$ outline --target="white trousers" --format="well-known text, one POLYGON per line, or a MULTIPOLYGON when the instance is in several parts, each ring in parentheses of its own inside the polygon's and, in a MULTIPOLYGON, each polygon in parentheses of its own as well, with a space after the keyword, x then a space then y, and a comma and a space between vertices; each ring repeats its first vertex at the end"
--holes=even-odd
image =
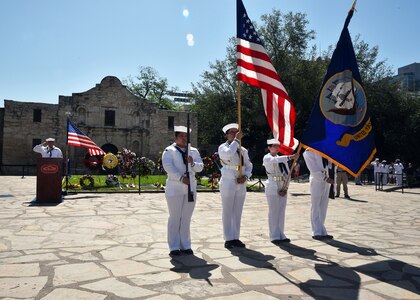
POLYGON ((383 185, 387 185, 388 181, 388 173, 383 173, 382 176, 382 183, 383 185))
POLYGON ((329 195, 330 184, 323 181, 315 180, 312 178, 310 178, 311 203, 311 216, 312 234, 313 236, 318 235, 327 235, 327 231, 324 225, 326 217, 329 199, 328 197, 329 195))
POLYGON ((268 205, 268 213, 269 235, 271 241, 276 240, 287 239, 284 233, 285 217, 285 212, 287 201, 287 194, 283 197, 279 195, 272 195, 266 194, 268 205))
POLYGON ((403 177, 402 173, 396 173, 395 176, 396 180, 396 184, 397 186, 401 186, 402 185, 402 181, 403 177))
POLYGON ((183 249, 181 250, 191 249, 191 242, 190 227, 192 214, 195 206, 196 200, 196 193, 194 193, 195 202, 188 202, 188 197, 185 193, 177 195, 165 195, 167 202, 169 214, 167 230, 168 234, 167 239, 170 251, 183 249))
POLYGON ((239 239, 240 235, 240 228, 242 212, 246 194, 246 183, 242 184, 237 184, 235 179, 225 179, 227 178, 221 180, 220 185, 220 190, 222 202, 222 217, 224 236, 225 241, 239 239))

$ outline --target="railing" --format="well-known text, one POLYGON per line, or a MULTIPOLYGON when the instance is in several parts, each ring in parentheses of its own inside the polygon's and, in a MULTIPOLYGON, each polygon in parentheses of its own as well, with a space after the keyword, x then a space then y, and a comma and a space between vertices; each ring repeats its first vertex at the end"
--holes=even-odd
POLYGON ((31 175, 35 176, 36 174, 36 168, 37 166, 35 164, 31 165, 8 164, 0 164, 0 175, 20 175, 22 179, 23 178, 27 175, 31 175))
POLYGON ((375 174, 375 191, 384 191, 383 187, 388 185, 389 183, 391 188, 386 190, 388 191, 395 190, 397 189, 401 189, 401 192, 404 193, 404 188, 405 178, 404 174, 393 174, 378 172, 376 173, 375 174))

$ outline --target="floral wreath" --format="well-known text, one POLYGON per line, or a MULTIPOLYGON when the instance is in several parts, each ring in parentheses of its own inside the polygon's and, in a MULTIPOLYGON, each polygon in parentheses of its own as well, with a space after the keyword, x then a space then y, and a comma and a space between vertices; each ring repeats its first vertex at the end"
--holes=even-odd
POLYGON ((85 175, 81 177, 79 181, 80 186, 84 189, 90 189, 94 187, 94 178, 90 175, 85 175))
POLYGON ((118 160, 117 156, 116 156, 112 153, 107 153, 103 158, 103 163, 102 161, 103 166, 107 168, 108 169, 114 169, 117 165, 118 167, 118 160))

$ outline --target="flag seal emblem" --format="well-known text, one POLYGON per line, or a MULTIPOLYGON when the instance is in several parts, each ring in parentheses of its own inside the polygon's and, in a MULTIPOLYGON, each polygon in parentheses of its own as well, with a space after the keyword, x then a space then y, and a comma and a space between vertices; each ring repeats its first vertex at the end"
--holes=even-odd
POLYGON ((320 108, 325 118, 335 124, 346 126, 355 127, 363 121, 367 110, 366 99, 364 90, 360 83, 354 79, 350 70, 345 70, 345 71, 334 74, 326 81, 322 88, 320 95, 320 108))

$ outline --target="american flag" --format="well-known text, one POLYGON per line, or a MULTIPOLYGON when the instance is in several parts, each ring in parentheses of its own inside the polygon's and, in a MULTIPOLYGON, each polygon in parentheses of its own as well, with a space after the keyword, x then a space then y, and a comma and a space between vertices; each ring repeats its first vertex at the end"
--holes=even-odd
POLYGON ((68 131, 68 145, 79 147, 87 148, 91 156, 100 155, 105 155, 105 152, 99 147, 87 136, 81 131, 68 119, 68 125, 67 123, 68 131))
POLYGON ((241 0, 237 0, 237 78, 241 81, 260 88, 262 96, 265 112, 274 137, 281 142, 281 149, 284 154, 292 154, 298 143, 294 136, 294 125, 296 116, 293 104, 274 67, 263 45, 262 41, 259 37, 254 26, 248 16, 245 8, 241 0))

